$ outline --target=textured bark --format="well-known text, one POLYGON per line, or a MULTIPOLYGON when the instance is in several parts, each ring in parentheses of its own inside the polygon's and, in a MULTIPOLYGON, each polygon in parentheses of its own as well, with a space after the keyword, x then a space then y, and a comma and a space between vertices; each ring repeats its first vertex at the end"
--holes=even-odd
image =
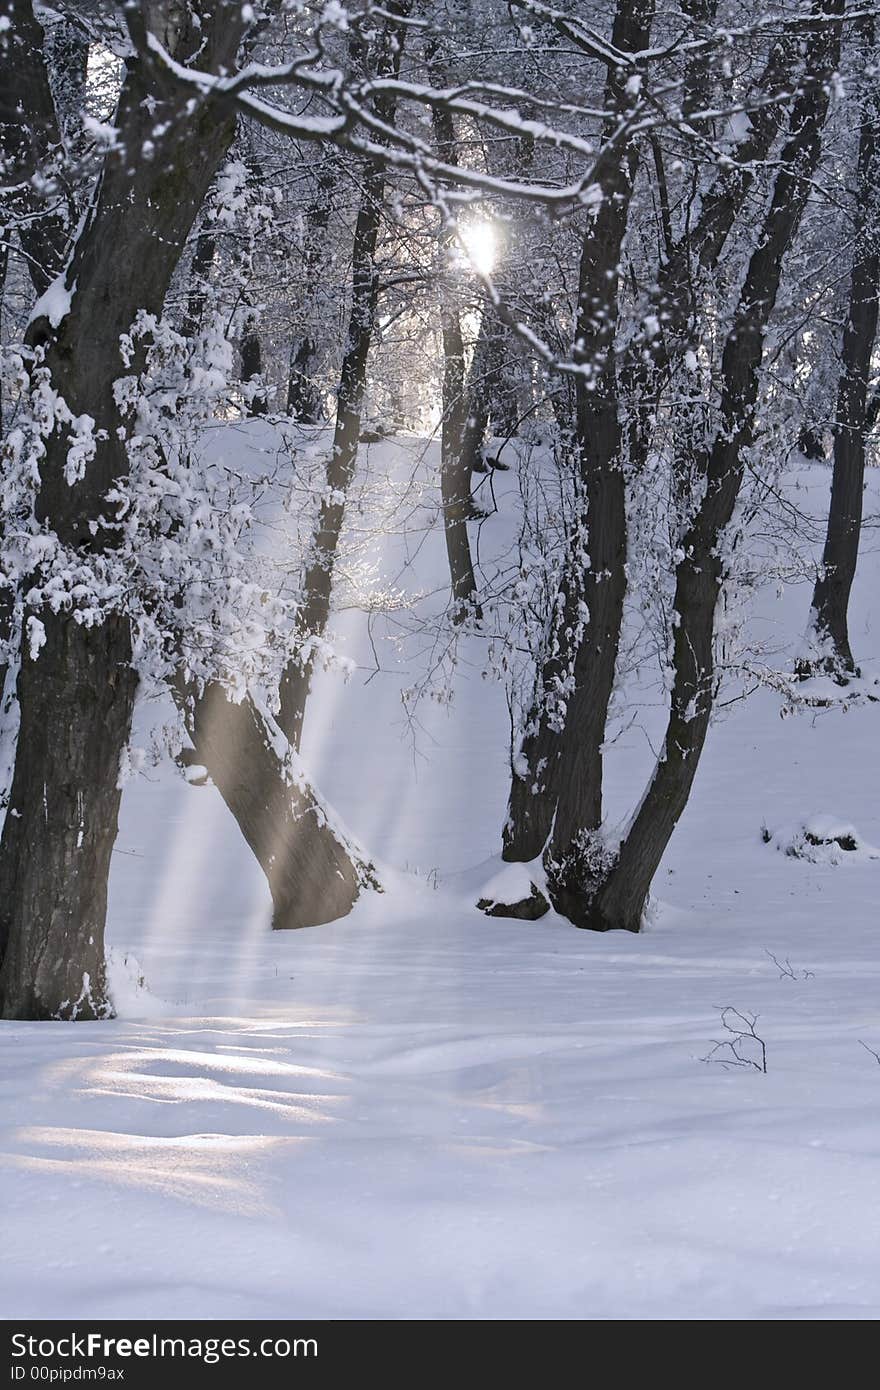
MULTIPOLYGON (((107 878, 116 828, 119 762, 129 734, 135 684, 127 623, 111 614, 95 629, 77 621, 78 613, 37 608, 28 615, 45 626, 47 643, 33 662, 25 622, 18 690, 21 720, 10 805, 0 844, 0 903, 7 942, 0 983, 6 1017, 102 1017, 108 1009, 102 961, 107 878)), ((235 123, 206 106, 193 115, 153 67, 138 58, 129 64, 115 121, 122 134, 122 151, 109 155, 66 273, 71 308, 57 326, 41 316, 30 325, 30 344, 43 347, 52 383, 75 415, 88 413, 105 432, 81 480, 70 484, 65 476, 68 442, 57 430, 47 439, 36 506, 38 521, 55 532, 60 542, 85 560, 115 543, 115 533, 97 524, 108 488, 128 467, 112 385, 123 369, 118 342, 140 309, 160 314, 170 280, 208 187, 231 142, 235 123), (148 137, 156 145, 153 158, 130 161, 125 151, 141 151, 148 137), (166 135, 157 141, 155 126, 165 117, 166 135)), ((168 38, 181 60, 198 49, 200 62, 218 66, 234 59, 242 24, 239 5, 220 3, 210 25, 182 22, 168 38)))
POLYGON ((181 329, 183 336, 189 339, 194 338, 202 328, 210 283, 210 278, 216 255, 216 239, 210 232, 202 230, 197 237, 190 272, 190 282, 186 312, 181 329))
MULTIPOLYGON (((384 174, 378 167, 367 172, 355 231, 353 284, 346 352, 344 356, 337 398, 337 412, 332 449, 326 472, 326 483, 303 582, 304 599, 298 619, 298 632, 303 641, 323 634, 329 617, 334 569, 344 519, 347 496, 356 468, 368 359, 376 313, 379 283, 374 259, 380 223, 384 174)), ((294 748, 299 749, 314 660, 308 657, 289 663, 281 681, 279 723, 294 748)))
MULTIPOLYGON (((36 295, 41 295, 61 269, 68 241, 66 213, 57 210, 55 198, 44 205, 35 190, 34 175, 61 154, 61 137, 43 51, 44 33, 34 15, 31 0, 0 0, 0 14, 12 21, 9 30, 0 34, 0 148, 4 161, 4 183, 14 191, 0 196, 0 216, 7 225, 0 253, 0 305, 1 309, 9 256, 8 235, 17 224, 20 249, 36 295)), ((12 638, 13 589, 0 584, 0 693, 9 667, 4 655, 12 638)), ((0 393, 0 432, 3 424, 3 405, 0 393)), ((0 540, 5 519, 0 515, 0 540)))
POLYGON ((247 698, 234 704, 219 686, 212 686, 194 703, 189 725, 194 747, 194 760, 205 767, 266 875, 273 901, 273 928, 294 929, 328 922, 348 914, 364 886, 379 887, 372 867, 364 861, 342 832, 334 828, 314 789, 306 782, 296 760, 287 756, 287 745, 278 727, 247 698))
POLYGON ((333 165, 322 169, 318 174, 316 195, 305 214, 306 238, 303 256, 303 283, 302 288, 306 326, 304 330, 292 343, 290 352, 286 412, 294 419, 305 424, 319 424, 324 418, 322 395, 316 376, 319 359, 318 344, 310 324, 317 321, 318 309, 317 299, 325 234, 329 223, 330 195, 334 180, 333 165))
MULTIPOLYGON (((440 316, 443 351, 441 446, 440 479, 445 541, 449 566, 453 621, 459 625, 469 616, 482 617, 476 599, 477 587, 466 521, 473 515, 471 493, 471 463, 464 450, 468 410, 463 338, 460 315, 448 277, 442 275, 440 286, 440 316)), ((451 112, 441 107, 434 107, 432 117, 440 157, 448 164, 457 165, 457 145, 455 127, 451 112)), ((444 229, 441 239, 441 254, 447 258, 454 242, 451 232, 444 229)))
POLYGON ((77 20, 70 17, 61 17, 55 20, 47 34, 47 57, 58 120, 66 147, 77 157, 82 153, 85 137, 82 120, 87 88, 89 45, 87 29, 77 20))
MULTIPOLYGON (((788 107, 783 103, 758 108, 751 116, 749 133, 737 149, 737 163, 721 168, 703 193, 695 223, 661 256, 656 285, 651 296, 651 309, 662 322, 662 331, 647 345, 637 337, 626 351, 620 371, 621 396, 628 402, 627 450, 631 469, 637 473, 647 461, 656 410, 663 387, 693 341, 698 288, 702 279, 716 268, 761 164, 767 159, 785 122, 788 107)), ((790 40, 780 39, 772 47, 756 89, 760 95, 791 90, 792 46, 790 40)), ((696 82, 708 79, 703 62, 688 65, 686 77, 686 99, 691 106, 698 104, 696 82)), ((691 9, 695 17, 712 9, 712 0, 694 0, 691 9)))
POLYGON ((0 147, 5 161, 4 182, 13 191, 0 198, 0 211, 13 225, 18 224, 18 239, 34 289, 40 296, 54 279, 62 266, 68 242, 67 209, 58 209, 58 195, 51 195, 44 204, 33 175, 42 173, 63 155, 62 140, 44 55, 44 33, 33 12, 32 0, 0 0, 0 15, 10 20, 10 28, 0 35, 0 147))
MULTIPOLYGON (((695 460, 695 472, 706 476, 706 493, 682 542, 683 557, 676 570, 673 678, 669 719, 661 758, 612 868, 595 894, 573 893, 565 882, 554 902, 578 925, 600 930, 615 928, 639 931, 650 887, 672 833, 688 801, 707 732, 712 707, 714 615, 724 573, 718 545, 732 517, 743 476, 745 455, 755 437, 755 413, 765 332, 777 298, 784 257, 796 233, 819 161, 823 126, 829 101, 828 86, 811 84, 793 103, 790 136, 782 153, 770 205, 748 267, 736 314, 722 354, 720 419, 714 442, 703 458, 695 460)), ((840 25, 831 23, 809 37, 805 67, 807 78, 829 78, 840 58, 840 25)), ((844 0, 826 0, 822 10, 831 17, 842 14, 844 0)))
MULTIPOLYGON (((856 570, 862 519, 866 440, 870 429, 869 380, 878 324, 878 297, 880 293, 880 216, 880 165, 878 108, 874 94, 866 94, 861 124, 857 166, 855 242, 835 418, 832 486, 822 571, 813 591, 811 637, 819 655, 799 668, 804 676, 823 669, 842 678, 857 671, 848 633, 849 598, 856 570)), ((874 55, 874 20, 864 23, 866 53, 874 55)))
POLYGON ((17 687, 21 718, 16 761, 3 836, 0 882, 0 1012, 5 1019, 95 1019, 108 1014, 104 958, 104 925, 110 858, 117 830, 119 753, 129 734, 136 685, 127 621, 114 617, 89 630, 62 616, 43 614, 47 642, 34 661, 25 644, 17 687))
POLYGON ((454 305, 444 302, 441 306, 441 325, 444 364, 442 392, 441 459, 441 497, 443 508, 444 531, 453 603, 453 621, 461 624, 469 615, 480 619, 481 613, 476 598, 477 589, 467 524, 468 519, 473 515, 471 495, 471 466, 463 448, 467 411, 465 380, 464 348, 459 313, 454 305))
POLYGON ((242 382, 246 384, 256 381, 260 383, 247 405, 246 412, 251 417, 265 416, 268 408, 265 390, 261 383, 263 367, 262 362, 262 348, 255 317, 248 317, 241 343, 241 366, 242 382))
MULTIPOLYGON (((332 450, 326 469, 325 488, 303 578, 303 601, 298 618, 298 635, 307 648, 309 639, 322 637, 329 617, 335 564, 344 520, 347 496, 356 468, 369 353, 375 323, 379 287, 376 255, 385 186, 385 168, 376 160, 366 166, 354 237, 351 308, 337 399, 337 411, 332 450)), ((311 654, 288 664, 280 685, 279 725, 293 748, 299 750, 314 663, 311 654)), ((395 18, 387 20, 375 62, 375 71, 382 76, 398 75, 405 30, 395 18)), ((394 98, 379 97, 376 111, 385 123, 392 121, 397 104, 394 98)), ((400 3, 390 8, 393 15, 406 15, 409 6, 400 3)))
MULTIPOLYGON (((3 300, 9 259, 8 250, 8 242, 4 239, 0 239, 0 342, 6 341, 3 337, 3 300)), ((0 441, 3 436, 3 412, 4 408, 2 379, 0 381, 0 441)), ((0 229, 0 238, 5 238, 5 231, 0 229)), ((2 640, 2 627, 0 627, 0 640, 2 640)))
MULTIPOLYGON (((624 355, 616 382, 613 364, 597 391, 577 393, 578 442, 587 508, 590 566, 583 579, 576 560, 568 564, 557 610, 561 615, 548 658, 540 675, 535 706, 523 748, 526 776, 513 778, 504 846, 504 858, 528 861, 540 853, 550 839, 559 902, 565 894, 576 915, 593 882, 583 852, 602 817, 603 743, 623 615, 626 547, 625 490, 621 466, 624 456, 631 472, 637 472, 647 459, 653 425, 652 408, 669 373, 689 345, 696 277, 714 268, 736 221, 744 197, 754 179, 754 165, 768 156, 786 109, 782 104, 757 112, 739 153, 743 165, 721 170, 703 196, 697 222, 662 257, 653 302, 665 325, 646 353, 645 343, 636 343, 624 355), (615 401, 620 395, 629 403, 626 433, 619 428, 615 401), (581 603, 586 602, 591 618, 585 628, 578 622, 581 603), (557 715, 561 689, 566 710, 564 726, 557 715)), ((585 280, 617 290, 613 276, 625 227, 626 192, 619 187, 616 205, 607 209, 605 262, 601 264, 602 245, 590 249, 585 280)), ((783 89, 789 47, 781 41, 773 47, 759 85, 761 91, 783 89)), ((701 70, 698 63, 686 73, 686 100, 693 104, 701 70)), ((711 20, 711 4, 697 0, 689 7, 695 19, 711 20)), ((612 89, 610 77, 607 101, 621 106, 621 93, 612 89)), ((587 333, 583 341, 593 355, 602 345, 587 333)), ((604 322, 616 315, 616 299, 611 299, 604 322)), ((634 35, 625 46, 632 52, 637 46, 634 35)))
POLYGON ((320 391, 315 380, 319 357, 317 343, 312 335, 307 332, 293 341, 290 353, 286 404, 287 414, 293 419, 304 424, 317 425, 324 419, 320 391))
MULTIPOLYGON (((602 744, 619 643, 625 592, 626 520, 617 377, 613 349, 617 322, 619 269, 638 157, 633 144, 610 167, 603 183, 603 200, 584 238, 580 268, 575 358, 592 369, 589 381, 581 375, 576 380, 576 458, 584 509, 579 523, 588 534, 589 564, 579 536, 572 538, 547 656, 539 673, 533 709, 521 752, 521 767, 512 780, 503 848, 504 859, 530 861, 544 849, 553 828, 553 858, 563 860, 582 830, 600 824, 602 797, 602 744)), ((611 38, 616 49, 633 53, 648 47, 654 0, 619 0, 611 38)), ((608 140, 635 99, 626 87, 627 74, 610 68, 605 93, 608 140)))
MULTIPOLYGON (((468 472, 485 471, 482 454, 488 431, 505 441, 514 437, 520 422, 519 404, 513 393, 505 387, 504 374, 505 353, 510 333, 488 304, 484 307, 466 383, 467 416, 462 439, 462 452, 468 472)), ((497 271, 493 277, 497 286, 499 278, 497 271)))

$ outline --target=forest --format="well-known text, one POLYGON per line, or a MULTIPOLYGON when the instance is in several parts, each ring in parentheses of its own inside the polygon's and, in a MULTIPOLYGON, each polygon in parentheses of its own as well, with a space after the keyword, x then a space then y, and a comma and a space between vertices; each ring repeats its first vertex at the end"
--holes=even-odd
POLYGON ((857 0, 253 0, 0 0, 0 1009, 2 1150, 22 1211, 13 1217, 9 1307, 31 1317, 48 1277, 50 1316, 439 1318, 876 1317, 880 1267, 864 1220, 878 1161, 877 839, 880 203, 880 7, 857 0), (29 1252, 32 1206, 75 1178, 66 1217, 77 1254, 40 1271, 29 1252), (133 1239, 142 1282, 122 1272, 133 1239), (283 1313, 273 1269, 296 1295, 283 1313), (414 1234, 384 1236, 399 1211, 414 1234), (110 1243, 76 1237, 98 1221, 110 1243))

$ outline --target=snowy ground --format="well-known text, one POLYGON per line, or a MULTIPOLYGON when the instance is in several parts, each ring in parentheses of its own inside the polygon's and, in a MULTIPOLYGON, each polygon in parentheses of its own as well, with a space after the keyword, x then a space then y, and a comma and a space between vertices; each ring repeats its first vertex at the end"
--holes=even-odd
MULTIPOLYGON (((663 863, 651 927, 640 937, 583 934, 551 916, 536 924, 488 920, 470 906, 491 874, 506 791, 507 723, 503 692, 463 670, 455 705, 428 710, 415 755, 401 719, 391 650, 374 679, 322 676, 309 713, 308 764, 353 829, 387 866, 388 892, 364 901, 347 921, 294 935, 268 933, 266 889, 213 789, 191 787, 161 769, 127 791, 112 888, 111 934, 120 1018, 111 1024, 0 1025, 5 1061, 0 1089, 4 1250, 0 1302, 5 1317, 666 1318, 872 1318, 880 1315, 880 1065, 859 1040, 880 1052, 880 863, 865 853, 816 864, 785 855, 760 835, 824 813, 856 827, 867 846, 880 844, 878 705, 779 720, 780 699, 767 691, 737 705, 712 733, 692 802, 663 863), (757 1013, 769 1071, 705 1064, 726 1005, 757 1013), (139 961, 149 991, 131 980, 139 961)), ((862 658, 878 658, 878 560, 868 542, 855 602, 854 645, 862 658)), ((645 736, 635 729, 612 753, 612 797, 625 804, 644 771, 645 736)), ((804 623, 808 592, 800 588, 772 613, 793 636, 804 623)), ((368 663, 362 618, 339 619, 357 661, 368 663)), ((443 541, 429 537, 419 562, 437 578, 443 541)), ((829 475, 816 470, 813 501, 821 506, 829 475)))

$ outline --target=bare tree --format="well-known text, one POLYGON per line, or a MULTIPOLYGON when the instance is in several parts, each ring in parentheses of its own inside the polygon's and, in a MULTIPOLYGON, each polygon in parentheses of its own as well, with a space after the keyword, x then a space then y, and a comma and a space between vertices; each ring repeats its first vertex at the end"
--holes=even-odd
POLYGON ((764 337, 779 291, 784 258, 796 234, 820 159, 823 127, 830 97, 830 82, 840 58, 842 0, 827 0, 821 10, 834 21, 809 36, 805 60, 805 82, 792 107, 789 137, 781 153, 771 201, 750 260, 732 325, 722 352, 719 418, 714 439, 687 463, 692 476, 700 480, 702 497, 680 545, 682 557, 676 567, 673 676, 669 718, 661 758, 611 867, 587 892, 563 880, 562 902, 568 915, 579 924, 597 929, 622 928, 636 932, 640 928, 648 893, 668 841, 687 803, 707 733, 713 698, 713 648, 715 612, 725 573, 721 542, 733 515, 749 450, 755 438, 757 403, 764 337))
MULTIPOLYGON (((848 602, 856 570, 861 528, 866 444, 874 420, 869 386, 872 360, 876 342, 880 291, 880 159, 878 148, 880 117, 876 89, 868 82, 862 98, 855 186, 854 245, 834 426, 834 450, 830 508, 821 570, 814 587, 809 638, 813 653, 800 664, 801 675, 826 670, 842 681, 857 672, 848 632, 848 602)), ((876 62, 875 19, 869 16, 860 25, 864 63, 876 62)))
MULTIPOLYGON (((351 299, 345 350, 337 395, 336 419, 332 447, 326 470, 325 487, 303 577, 303 602, 298 619, 298 630, 306 654, 290 663, 281 681, 279 724, 293 747, 299 749, 314 662, 310 643, 323 635, 329 618, 334 569, 343 525, 347 495, 355 473, 367 376, 367 364, 374 331, 379 285, 376 256, 382 218, 386 179, 385 164, 379 156, 366 163, 354 235, 351 299)), ((399 72, 405 29, 401 22, 410 9, 406 0, 392 4, 376 42, 378 51, 370 53, 369 42, 356 35, 353 44, 368 72, 393 79, 399 72)), ((397 98, 390 93, 376 98, 376 117, 385 127, 393 122, 397 98)))

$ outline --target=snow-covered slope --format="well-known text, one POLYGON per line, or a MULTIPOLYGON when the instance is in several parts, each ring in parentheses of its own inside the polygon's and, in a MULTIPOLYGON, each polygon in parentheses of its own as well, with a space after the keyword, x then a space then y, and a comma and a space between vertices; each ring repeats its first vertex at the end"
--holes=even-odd
MULTIPOLYGON (((493 874, 507 787, 508 725, 503 688, 480 678, 479 652, 462 653, 454 704, 423 703, 415 742, 399 694, 413 679, 411 639, 405 662, 379 624, 350 609, 334 625, 358 669, 347 684, 338 670, 320 675, 307 718, 306 758, 322 789, 385 869, 386 893, 365 898, 348 920, 299 934, 271 935, 265 884, 212 787, 191 787, 164 766, 128 785, 113 875, 110 936, 119 1020, 99 1025, 0 1025, 4 1243, 0 1295, 4 1316, 752 1318, 866 1318, 880 1315, 880 1064, 880 867, 869 853, 779 854, 793 825, 854 826, 864 847, 880 844, 878 704, 780 719, 780 698, 767 690, 735 704, 712 732, 694 795, 661 869, 652 921, 641 937, 582 934, 553 916, 533 924, 485 918, 471 904, 493 874), (757 1015, 768 1071, 702 1061, 724 1038, 725 1007, 757 1015)), ((375 586, 443 591, 444 551, 426 492, 403 535, 375 540, 375 586)), ((609 752, 611 811, 623 815, 648 769, 658 712, 650 710, 609 752)), ((853 646, 868 665, 878 653, 880 566, 868 532, 854 603, 853 646)), ((764 618, 793 642, 806 621, 807 589, 765 601, 764 618)), ((424 447, 412 439, 368 450, 368 477, 418 463, 424 447)), ((830 478, 819 468, 809 478, 810 503, 820 511, 830 478)), ((503 543, 504 514, 484 527, 484 544, 503 543)))

